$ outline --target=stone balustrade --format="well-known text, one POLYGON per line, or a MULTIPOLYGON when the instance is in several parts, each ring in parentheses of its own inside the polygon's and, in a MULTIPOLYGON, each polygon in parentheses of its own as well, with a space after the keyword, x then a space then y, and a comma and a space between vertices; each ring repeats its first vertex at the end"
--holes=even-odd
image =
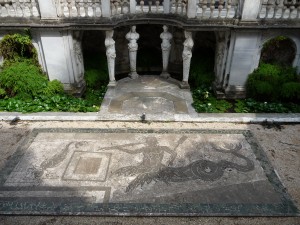
POLYGON ((262 0, 262 4, 261 9, 259 16, 259 18, 264 19, 299 19, 300 17, 300 0, 262 0))
POLYGON ((101 17, 102 13, 101 0, 59 0, 56 2, 57 12, 59 17, 101 17))
POLYGON ((287 19, 300 19, 300 0, 52 0, 0 0, 0 17, 40 17, 44 19, 69 18, 94 18, 118 16, 128 14, 167 14, 183 16, 192 19, 196 18, 200 20, 205 19, 224 19, 241 18, 242 20, 287 19))
POLYGON ((39 17, 39 13, 38 4, 36 0, 0 0, 0 17, 39 17))
POLYGON ((212 0, 199 0, 197 4, 197 18, 233 18, 237 15, 238 4, 236 0, 222 0, 218 1, 212 0))

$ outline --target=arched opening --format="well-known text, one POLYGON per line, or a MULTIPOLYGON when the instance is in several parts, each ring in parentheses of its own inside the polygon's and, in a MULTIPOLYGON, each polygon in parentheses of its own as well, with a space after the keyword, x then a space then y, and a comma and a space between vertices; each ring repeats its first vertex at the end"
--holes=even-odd
POLYGON ((296 55, 296 46, 294 42, 294 41, 287 37, 283 36, 279 36, 269 40, 264 44, 262 49, 261 54, 260 62, 270 64, 277 64, 283 66, 292 66, 296 55))

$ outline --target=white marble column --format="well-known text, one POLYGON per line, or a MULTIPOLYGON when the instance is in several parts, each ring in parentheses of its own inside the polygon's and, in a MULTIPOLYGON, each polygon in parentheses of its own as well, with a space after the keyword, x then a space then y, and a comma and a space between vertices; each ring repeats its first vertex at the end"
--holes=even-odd
POLYGON ((162 54, 163 66, 163 70, 161 74, 161 76, 165 78, 169 78, 170 76, 169 72, 168 74, 169 55, 170 57, 171 44, 170 42, 173 37, 171 33, 169 31, 168 33, 168 28, 165 24, 163 27, 163 31, 164 30, 161 34, 160 37, 162 40, 161 49, 162 47, 162 54))
POLYGON ((188 80, 189 78, 190 65, 192 56, 192 49, 194 45, 194 42, 192 38, 192 32, 186 31, 184 31, 184 34, 186 39, 183 44, 184 47, 182 55, 183 63, 183 79, 181 84, 181 88, 189 88, 188 80))
POLYGON ((116 55, 115 44, 115 40, 114 42, 113 37, 114 31, 112 30, 108 30, 110 31, 106 31, 106 36, 105 43, 107 60, 109 76, 109 82, 108 86, 114 86, 116 85, 115 74, 115 61, 116 55))
POLYGON ((129 78, 130 76, 133 80, 134 79, 138 78, 139 75, 137 74, 136 69, 137 53, 138 47, 137 40, 139 39, 139 35, 136 31, 136 26, 132 26, 130 31, 126 34, 126 38, 129 42, 128 46, 129 52, 130 65, 130 69, 129 78))

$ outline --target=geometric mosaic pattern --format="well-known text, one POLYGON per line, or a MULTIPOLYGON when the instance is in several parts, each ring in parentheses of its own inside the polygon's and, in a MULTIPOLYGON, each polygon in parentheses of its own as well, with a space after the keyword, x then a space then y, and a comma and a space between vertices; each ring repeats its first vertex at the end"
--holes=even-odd
POLYGON ((298 210, 289 197, 261 148, 248 130, 179 130, 97 129, 35 129, 20 147, 1 172, 0 177, 0 214, 51 214, 56 215, 73 214, 94 215, 197 216, 290 216, 299 215, 298 210))

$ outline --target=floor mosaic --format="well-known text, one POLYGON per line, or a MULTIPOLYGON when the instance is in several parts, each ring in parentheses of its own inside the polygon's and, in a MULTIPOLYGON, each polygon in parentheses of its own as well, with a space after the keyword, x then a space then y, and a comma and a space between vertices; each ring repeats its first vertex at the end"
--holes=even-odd
POLYGON ((133 215, 204 216, 229 216, 275 216, 284 215, 288 216, 297 215, 298 211, 294 205, 267 159, 264 152, 248 130, 164 130, 112 129, 35 129, 1 172, 0 177, 0 214, 34 214, 133 215))

